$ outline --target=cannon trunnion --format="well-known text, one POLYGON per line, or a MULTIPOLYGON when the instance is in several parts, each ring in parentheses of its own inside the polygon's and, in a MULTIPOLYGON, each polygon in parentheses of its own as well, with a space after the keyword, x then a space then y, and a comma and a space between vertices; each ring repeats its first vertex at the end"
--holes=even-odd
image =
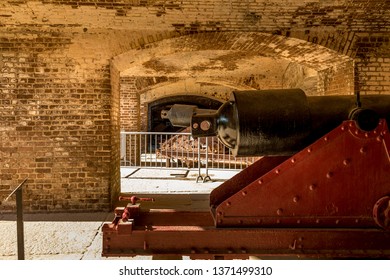
MULTIPOLYGON (((219 258, 246 258, 250 256, 304 258, 390 258, 390 133, 388 127, 388 96, 375 96, 362 100, 363 107, 354 108, 354 101, 349 97, 332 97, 328 100, 332 106, 323 114, 319 111, 320 99, 303 99, 299 90, 295 90, 298 107, 278 103, 266 112, 279 108, 280 121, 269 121, 269 114, 251 112, 250 99, 239 101, 245 94, 223 105, 218 112, 192 113, 190 121, 194 134, 218 134, 237 154, 253 152, 257 153, 263 149, 271 152, 221 185, 210 193, 210 211, 200 212, 186 212, 163 209, 143 211, 139 200, 134 199, 125 207, 116 209, 114 222, 103 225, 103 256, 168 255, 185 255, 194 258, 212 259, 219 258), (272 132, 276 123, 286 125, 280 132, 272 132), (255 120, 242 122, 241 107, 244 114, 255 120), (274 140, 280 141, 281 145, 271 146, 274 140), (263 139, 252 139, 254 135, 262 135, 263 139), (271 131, 272 137, 263 137, 271 131), (298 108, 298 112, 292 112, 293 108, 298 108)), ((261 94, 263 92, 251 92, 248 96, 261 94)))

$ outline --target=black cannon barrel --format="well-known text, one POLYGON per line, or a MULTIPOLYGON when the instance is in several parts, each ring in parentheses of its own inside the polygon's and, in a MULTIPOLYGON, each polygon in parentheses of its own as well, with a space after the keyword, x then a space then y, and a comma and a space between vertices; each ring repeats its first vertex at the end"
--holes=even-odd
POLYGON ((300 89, 281 89, 279 90, 266 90, 236 91, 232 93, 229 101, 225 103, 216 111, 204 113, 194 111, 191 120, 191 130, 194 137, 217 135, 223 144, 230 148, 235 156, 291 155, 299 151, 336 127, 344 120, 353 119, 357 121, 360 128, 367 131, 375 128, 380 118, 385 118, 390 123, 390 95, 364 95, 359 98, 363 107, 357 107, 357 101, 355 95, 333 96, 308 96, 300 89))

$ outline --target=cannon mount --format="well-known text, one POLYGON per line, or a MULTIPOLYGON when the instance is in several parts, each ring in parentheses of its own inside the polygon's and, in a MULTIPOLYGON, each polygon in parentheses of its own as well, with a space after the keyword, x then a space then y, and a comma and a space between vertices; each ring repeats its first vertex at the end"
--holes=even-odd
POLYGON ((210 211, 202 212, 190 212, 161 209, 142 211, 140 202, 135 199, 125 207, 116 208, 114 222, 103 225, 103 256, 131 256, 142 255, 165 256, 189 256, 194 259, 245 259, 251 256, 286 258, 314 258, 318 259, 339 258, 371 258, 390 259, 390 133, 385 119, 380 119, 377 126, 370 131, 362 130, 353 119, 345 121, 328 133, 292 156, 264 157, 212 191, 210 195, 210 211))

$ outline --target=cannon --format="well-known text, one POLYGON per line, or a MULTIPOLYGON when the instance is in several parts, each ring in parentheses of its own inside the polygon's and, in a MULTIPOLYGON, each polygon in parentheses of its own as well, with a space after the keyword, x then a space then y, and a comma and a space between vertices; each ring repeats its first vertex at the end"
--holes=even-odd
POLYGON ((103 225, 103 256, 168 255, 185 255, 195 259, 244 259, 252 256, 284 258, 371 258, 390 259, 390 136, 388 125, 390 118, 390 95, 346 96, 308 96, 300 89, 283 90, 245 91, 233 92, 230 99, 217 110, 202 110, 193 106, 179 105, 162 112, 162 117, 169 119, 173 125, 190 126, 193 137, 205 137, 215 135, 238 156, 262 156, 259 160, 219 186, 210 193, 208 211, 177 211, 164 209, 142 210, 141 203, 132 203, 116 208, 114 222, 103 225))

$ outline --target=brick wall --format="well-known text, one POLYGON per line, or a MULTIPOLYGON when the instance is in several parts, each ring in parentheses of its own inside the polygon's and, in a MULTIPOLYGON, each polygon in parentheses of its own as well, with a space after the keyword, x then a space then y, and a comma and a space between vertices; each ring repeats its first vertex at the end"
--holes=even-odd
POLYGON ((372 35, 363 33, 356 41, 354 48, 356 52, 355 62, 356 64, 356 71, 358 74, 356 78, 356 87, 360 92, 362 94, 390 94, 390 38, 389 34, 372 35))
MULTIPOLYGON (((387 94, 390 88, 389 71, 389 42, 390 16, 389 1, 382 0, 306 1, 290 0, 222 1, 172 1, 136 0, 132 1, 116 0, 111 1, 97 0, 10 0, 0 2, 0 202, 25 177, 29 178, 25 189, 26 211, 76 211, 109 209, 119 190, 119 94, 126 89, 121 87, 120 78, 128 66, 128 61, 141 58, 128 57, 113 68, 109 68, 111 59, 131 50, 145 50, 137 55, 148 55, 161 41, 169 39, 176 43, 172 47, 185 51, 196 50, 192 43, 197 42, 196 48, 204 50, 208 48, 223 49, 228 45, 238 47, 242 38, 241 32, 258 32, 279 35, 280 42, 267 50, 268 54, 316 68, 319 78, 317 87, 324 90, 323 94, 338 94, 341 88, 351 94, 353 86, 363 94, 387 94), (338 63, 316 57, 309 57, 304 42, 309 42, 326 48, 353 59, 338 63), (298 46, 290 46, 289 54, 276 51, 286 42, 291 43, 295 38, 301 40, 298 46), (226 36, 224 32, 237 32, 237 36, 226 36), (349 85, 342 84, 346 79, 349 85), (351 75, 356 78, 350 82, 351 75)), ((250 87, 254 85, 250 77, 241 77, 237 84, 250 87)), ((239 47, 243 50, 255 50, 249 39, 239 47)), ((2 203, 0 211, 13 211, 15 205, 2 203)), ((209 85, 205 78, 202 89, 212 94, 214 85, 209 85)), ((149 80, 144 77, 135 83, 137 89, 147 89, 142 85, 149 80)), ((222 79, 223 89, 230 87, 227 79, 222 79)), ((170 77, 172 84, 180 82, 174 77, 170 77)), ((139 97, 148 96, 145 90, 139 97)))
POLYGON ((2 62, 1 103, 1 140, 0 148, 2 155, 0 160, 2 195, 6 193, 22 179, 28 177, 25 202, 26 208, 35 211, 69 210, 84 209, 93 210, 105 208, 109 205, 109 199, 100 195, 107 191, 110 180, 110 158, 111 154, 110 119, 110 108, 111 96, 108 63, 104 64, 96 63, 92 57, 84 56, 84 64, 69 55, 74 38, 70 35, 53 31, 41 31, 29 32, 18 30, 18 32, 3 33, 1 44, 2 62), (88 71, 89 75, 85 75, 84 71, 88 71))

